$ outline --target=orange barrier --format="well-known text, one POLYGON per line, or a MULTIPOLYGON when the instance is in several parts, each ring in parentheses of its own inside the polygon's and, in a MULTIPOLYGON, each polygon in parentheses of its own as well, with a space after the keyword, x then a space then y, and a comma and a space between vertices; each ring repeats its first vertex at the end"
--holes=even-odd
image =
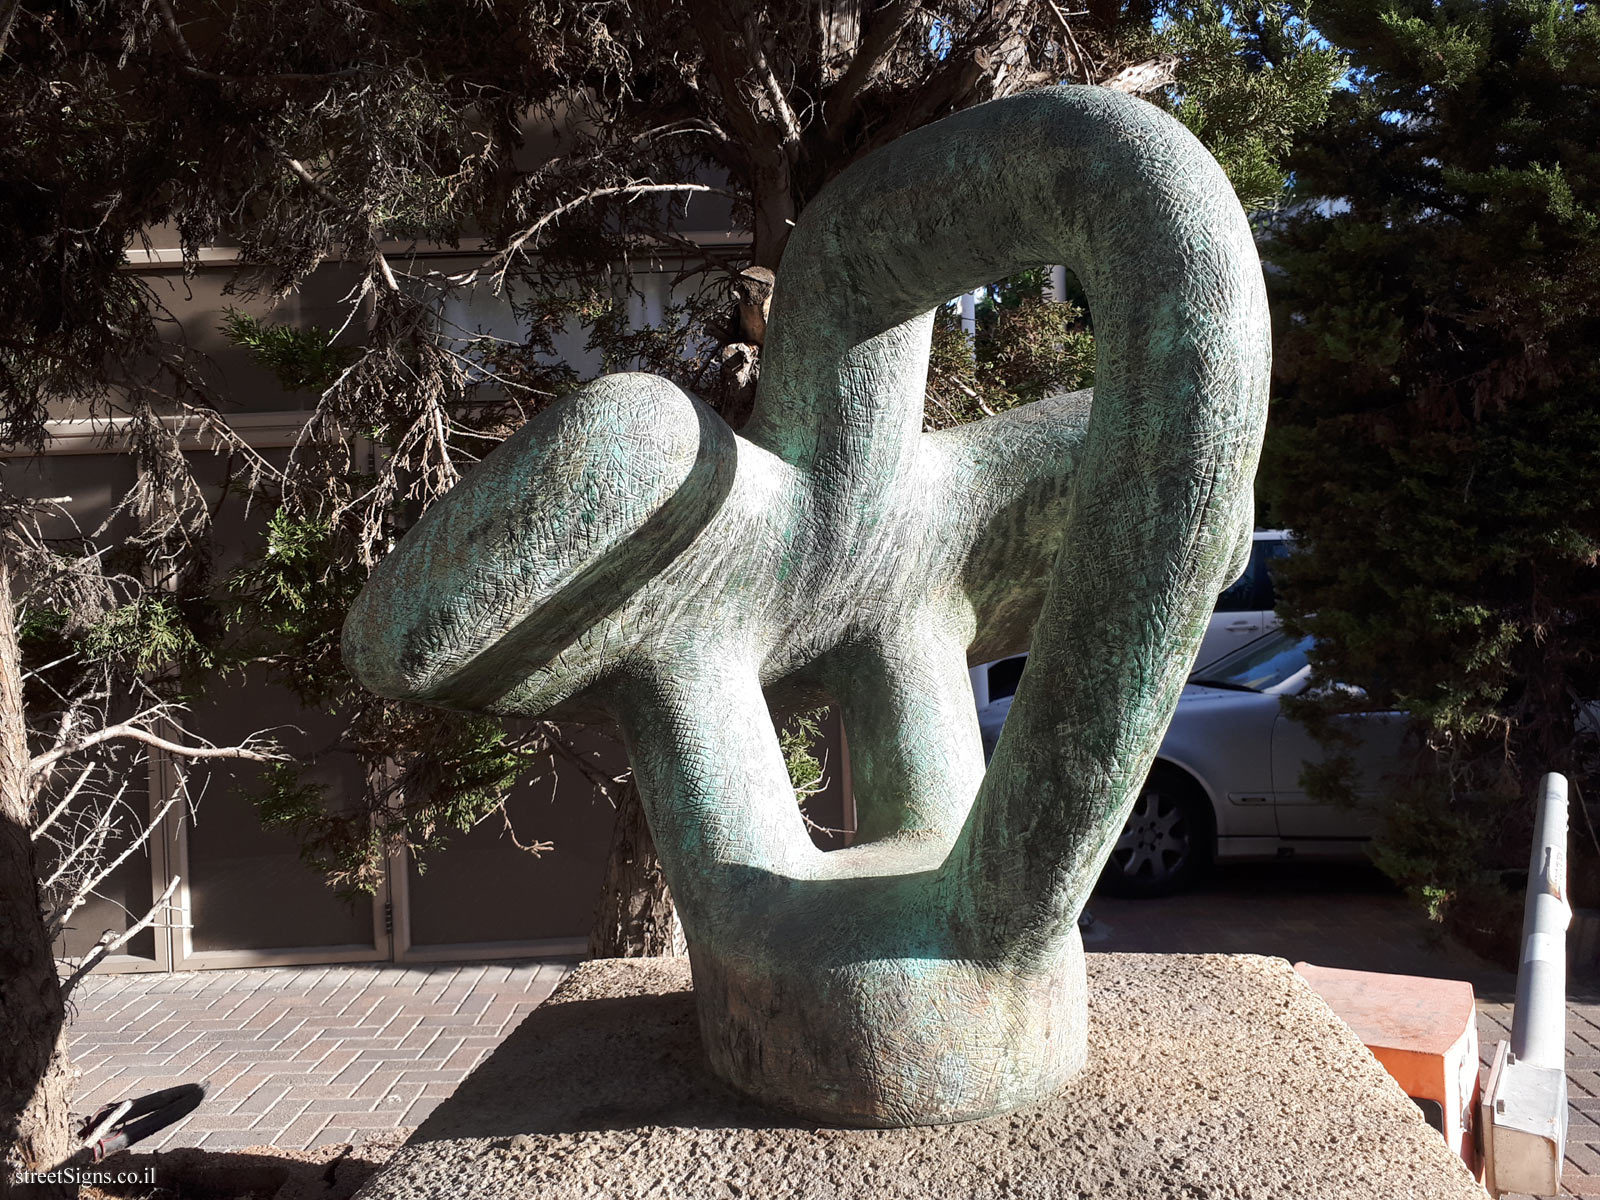
POLYGON ((1468 982, 1320 967, 1302 962, 1294 967, 1357 1035, 1469 1166, 1481 1178, 1479 1156, 1472 1125, 1479 1089, 1479 1060, 1473 988, 1468 982))

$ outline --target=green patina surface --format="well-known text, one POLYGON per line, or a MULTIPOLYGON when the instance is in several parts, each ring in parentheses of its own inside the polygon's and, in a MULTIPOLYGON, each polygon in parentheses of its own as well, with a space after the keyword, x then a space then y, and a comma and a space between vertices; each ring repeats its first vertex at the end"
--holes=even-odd
POLYGON ((737 1087, 778 1106, 840 1123, 901 1124, 974 1119, 1054 1093, 1085 1061, 1085 992, 1076 919, 1163 736, 1217 593, 1242 569, 1253 518, 1251 487, 1265 418, 1270 345, 1261 271, 1246 221, 1220 168, 1184 129, 1149 105, 1103 89, 1067 87, 982 105, 905 137, 848 169, 803 213, 778 274, 755 414, 739 436, 696 398, 655 376, 616 374, 584 387, 528 424, 427 514, 377 570, 345 625, 344 656, 365 684, 384 694, 492 713, 614 718, 621 724, 689 943, 704 1041, 714 1070, 737 1087), (1096 324, 1097 386, 944 433, 920 432, 933 309, 949 296, 1029 267, 1065 262, 1084 284, 1096 324), (856 846, 824 855, 812 846, 794 804, 767 698, 836 701, 849 732, 860 832, 856 846), (1027 648, 1032 658, 986 775, 966 666, 1027 648))

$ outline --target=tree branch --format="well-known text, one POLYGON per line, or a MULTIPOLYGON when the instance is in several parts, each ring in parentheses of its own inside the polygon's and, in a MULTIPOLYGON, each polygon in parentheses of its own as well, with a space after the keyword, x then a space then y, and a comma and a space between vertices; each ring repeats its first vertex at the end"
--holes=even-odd
POLYGON ((63 922, 85 902, 95 889, 137 851, 145 846, 172 810, 187 793, 181 782, 162 806, 148 821, 137 837, 132 838, 128 846, 111 862, 101 867, 99 871, 75 887, 71 896, 52 914, 49 926, 52 938, 57 934, 59 923, 63 922))
POLYGON ((81 856, 89 856, 89 862, 98 856, 113 827, 116 806, 126 792, 127 784, 125 779, 114 798, 96 817, 93 827, 86 833, 75 832, 75 842, 52 873, 40 886, 42 892, 51 889, 62 877, 67 875, 81 856))
POLYGON ((61 993, 64 999, 81 979, 106 957, 128 943, 135 936, 154 923, 159 913, 170 907, 171 897, 180 882, 180 877, 175 875, 151 908, 142 919, 117 936, 113 930, 106 930, 80 961, 77 967, 61 985, 61 993))
POLYGON ((858 99, 897 44, 916 7, 912 0, 895 0, 881 9, 866 32, 845 73, 824 101, 825 133, 829 140, 837 142, 842 135, 844 125, 856 109, 858 99))
MULTIPOLYGON (((342 201, 315 177, 307 167, 266 132, 252 125, 250 129, 251 135, 274 154, 292 174, 328 205, 342 212, 350 212, 350 206, 342 201)), ((183 34, 169 0, 155 0, 163 24, 185 62, 186 73, 215 82, 230 82, 228 78, 203 69, 183 34)), ((399 287, 381 250, 374 249, 374 253, 380 279, 390 293, 399 293, 399 287)), ((299 78, 285 75, 275 77, 280 79, 299 78)))
POLYGON ((1165 55, 1126 67, 1099 86, 1133 95, 1140 95, 1159 89, 1175 82, 1174 69, 1179 61, 1176 55, 1165 55))
POLYGON ((1077 39, 1067 16, 1061 9, 1055 0, 1046 0, 1046 4, 1056 19, 1068 42, 1069 48, 1077 61, 1085 83, 1093 84, 1099 68, 1092 64, 1077 39))
POLYGON ((3 56, 7 47, 16 18, 21 6, 21 0, 11 0, 4 6, 4 15, 0 17, 0 56, 3 56))
POLYGON ((452 282, 461 286, 469 285, 485 272, 495 275, 495 291, 503 287, 505 273, 514 257, 546 227, 568 213, 600 198, 625 195, 631 198, 650 194, 687 193, 710 193, 723 195, 738 200, 743 198, 726 189, 704 184, 679 183, 675 184, 634 184, 593 189, 552 209, 515 237, 500 251, 481 266, 463 276, 452 277, 452 282))
POLYGON ((191 64, 184 67, 185 73, 211 82, 235 85, 290 83, 331 81, 360 74, 363 68, 349 68, 328 72, 285 72, 246 76, 227 75, 206 70, 196 65, 191 64))
POLYGON ((40 822, 31 832, 31 840, 36 841, 49 830, 80 792, 99 765, 97 762, 90 762, 83 770, 68 790, 62 800, 40 822))
POLYGON ((727 43, 739 41, 729 32, 734 16, 719 5, 702 4, 691 7, 692 20, 706 60, 717 83, 729 121, 741 139, 753 150, 759 153, 767 147, 769 140, 764 134, 763 123, 741 100, 739 85, 745 74, 745 62, 733 62, 727 50, 727 43))
POLYGON ((801 139, 798 118, 789 104, 765 55, 759 26, 752 18, 745 23, 745 40, 752 67, 764 91, 782 134, 781 144, 791 160, 797 155, 801 139))
POLYGON ((175 13, 169 0, 154 0, 163 25, 178 51, 188 66, 198 69, 198 61, 181 30, 175 13))
POLYGON ((28 772, 31 777, 48 769, 62 759, 108 741, 122 739, 139 742, 181 757, 196 759, 236 759, 266 763, 284 761, 287 756, 276 751, 257 751, 245 745, 226 747, 186 745, 162 738, 135 724, 122 723, 97 730, 69 744, 37 756, 28 763, 28 772))

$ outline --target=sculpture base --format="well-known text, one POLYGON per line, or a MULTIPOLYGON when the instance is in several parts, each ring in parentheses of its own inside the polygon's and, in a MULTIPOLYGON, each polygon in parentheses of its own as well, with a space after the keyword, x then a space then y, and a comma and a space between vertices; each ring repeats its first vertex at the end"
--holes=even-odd
POLYGON ((1367 1051, 1284 961, 1257 956, 1088 955, 1089 1055, 1087 1067, 1047 1104, 965 1124, 889 1129, 844 1129, 802 1124, 735 1096, 713 1078, 705 1065, 686 959, 616 960, 585 964, 438 1108, 357 1200, 417 1200, 422 1197, 764 1197, 821 1200, 860 1195, 947 1200, 953 1196, 1125 1200, 1316 1197, 1320 1200, 1375 1200, 1410 1195, 1437 1200, 1482 1200, 1482 1190, 1367 1051))
POLYGON ((877 1127, 956 1123, 989 1117, 1046 1102, 1065 1088, 1087 1061, 1084 952, 1075 927, 1046 967, 1029 976, 960 961, 884 958, 829 964, 801 955, 725 957, 690 945, 695 995, 706 1062, 715 1076, 759 1104, 820 1124, 877 1127))

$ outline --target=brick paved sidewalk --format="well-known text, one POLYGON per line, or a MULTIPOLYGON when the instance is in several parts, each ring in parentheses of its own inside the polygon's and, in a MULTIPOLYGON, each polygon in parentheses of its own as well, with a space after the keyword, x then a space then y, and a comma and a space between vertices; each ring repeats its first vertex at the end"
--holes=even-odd
MULTIPOLYGON (((1567 1073, 1569 1097, 1569 1129, 1562 1183, 1562 1194, 1592 1200, 1600 1200, 1600 1002, 1595 1002, 1594 988, 1589 981, 1580 981, 1568 994, 1586 997, 1567 1004, 1567 1073)), ((1478 1002, 1479 1053, 1484 1065, 1484 1077, 1497 1042, 1509 1039, 1513 1005, 1506 1002, 1478 1002)))
POLYGON ((142 1150, 181 1146, 221 1150, 261 1144, 297 1148, 362 1139, 377 1130, 417 1125, 571 970, 564 961, 480 965, 307 967, 90 977, 76 996, 76 1013, 69 1026, 72 1054, 81 1072, 73 1109, 87 1114, 103 1103, 209 1077, 213 1086, 199 1111, 138 1147, 142 1150))

